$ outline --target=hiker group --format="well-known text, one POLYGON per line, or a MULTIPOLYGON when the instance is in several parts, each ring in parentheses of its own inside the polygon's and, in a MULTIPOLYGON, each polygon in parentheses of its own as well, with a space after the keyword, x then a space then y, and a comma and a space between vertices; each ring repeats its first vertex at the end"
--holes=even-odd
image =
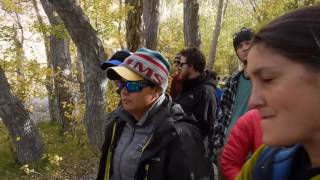
POLYGON ((106 119, 105 136, 97 179, 102 180, 196 180, 228 179, 252 180, 271 179, 275 180, 290 179, 320 179, 320 92, 320 6, 311 6, 290 12, 273 20, 256 32, 249 28, 242 28, 233 35, 233 46, 242 68, 227 79, 222 88, 219 84, 217 72, 205 69, 206 63, 205 56, 199 48, 189 47, 181 50, 170 63, 160 52, 141 47, 135 53, 124 50, 118 51, 100 66, 106 72, 106 76, 116 84, 121 101, 118 106, 106 119))

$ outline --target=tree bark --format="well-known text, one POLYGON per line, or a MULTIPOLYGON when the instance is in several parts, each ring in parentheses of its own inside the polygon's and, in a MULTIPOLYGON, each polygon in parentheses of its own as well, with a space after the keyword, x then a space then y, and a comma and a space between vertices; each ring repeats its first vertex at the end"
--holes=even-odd
MULTIPOLYGON (((71 60, 69 48, 69 43, 70 39, 67 37, 63 37, 63 35, 60 37, 52 33, 50 35, 50 52, 54 73, 54 77, 55 91, 57 99, 59 116, 60 117, 59 122, 60 123, 62 132, 66 132, 70 129, 72 120, 72 112, 74 105, 72 98, 72 85, 71 83, 72 79, 71 60)), ((59 16, 54 14, 54 10, 51 4, 46 0, 41 0, 42 5, 47 15, 50 22, 51 26, 60 26, 62 29, 63 22, 59 16)))
POLYGON ((80 6, 76 2, 75 0, 49 0, 53 5, 55 9, 63 21, 72 39, 79 50, 80 50, 82 57, 84 69, 86 100, 86 107, 84 120, 90 144, 97 149, 101 148, 104 137, 103 138, 104 131, 103 120, 105 116, 105 105, 104 90, 101 86, 104 80, 105 73, 100 70, 100 65, 106 58, 101 41, 99 40, 95 31, 90 24, 88 18, 84 14, 80 6))
POLYGON ((16 70, 17 75, 16 77, 17 82, 16 91, 19 97, 23 103, 26 103, 28 94, 27 95, 25 80, 25 76, 23 68, 24 63, 25 59, 25 53, 23 47, 24 37, 23 28, 20 21, 19 15, 16 13, 15 12, 17 20, 16 21, 18 28, 14 24, 13 31, 13 39, 15 50, 16 70), (19 39, 18 30, 19 28, 21 32, 20 38, 22 39, 19 39))
POLYGON ((199 4, 198 0, 184 0, 184 21, 183 25, 184 35, 185 46, 188 47, 195 47, 200 48, 201 44, 201 40, 199 28, 199 13, 198 15, 199 8, 199 4))
POLYGON ((81 53, 78 48, 77 51, 77 57, 76 66, 77 70, 76 74, 77 82, 79 83, 80 87, 80 92, 81 96, 79 102, 84 102, 85 92, 84 78, 83 76, 84 72, 83 67, 82 61, 83 62, 81 53))
MULTIPOLYGON (((59 110, 57 100, 56 93, 54 93, 54 81, 52 77, 52 74, 47 74, 46 77, 45 87, 46 87, 48 94, 48 99, 49 111, 51 119, 51 122, 57 121, 61 122, 60 117, 59 110)), ((36 14, 39 24, 41 27, 41 33, 44 41, 45 49, 47 60, 47 68, 53 72, 52 57, 50 50, 50 46, 49 37, 48 37, 46 32, 43 27, 47 26, 46 25, 43 20, 40 14, 37 2, 36 0, 32 0, 33 6, 36 12, 36 14)))
POLYGON ((159 9, 160 0, 144 0, 143 5, 143 13, 144 27, 144 31, 145 47, 150 48, 148 49, 156 50, 158 41, 159 29, 160 16, 159 9))
POLYGON ((53 66, 55 74, 54 80, 56 85, 55 90, 57 96, 57 100, 59 109, 60 119, 61 130, 64 132, 68 131, 71 127, 72 117, 72 113, 74 105, 72 98, 72 82, 71 63, 71 59, 69 49, 69 38, 61 39, 51 34, 50 41, 50 46, 52 54, 53 60, 53 66))
POLYGON ((143 0, 126 0, 125 3, 126 5, 131 7, 132 8, 129 12, 126 21, 126 36, 127 46, 128 50, 133 52, 140 48, 143 43, 142 30, 142 20, 143 4, 143 0))
POLYGON ((9 134, 15 146, 19 163, 23 164, 40 159, 42 155, 43 151, 43 147, 38 131, 33 122, 30 118, 29 113, 25 108, 20 100, 12 94, 9 84, 1 67, 0 68, 0 82, 1 86, 0 91, 0 116, 9 132, 9 134))
MULTIPOLYGON (((125 49, 124 43, 123 42, 121 33, 122 25, 122 20, 120 17, 118 21, 118 25, 117 34, 118 32, 117 39, 119 44, 121 48, 121 49, 125 49)), ((119 14, 122 13, 122 8, 123 10, 122 5, 122 0, 120 0, 118 1, 119 5, 119 14)))
POLYGON ((207 69, 212 69, 216 58, 216 52, 218 44, 218 41, 222 24, 223 18, 223 8, 224 0, 219 0, 218 4, 218 8, 216 21, 214 30, 213 37, 211 43, 211 47, 210 51, 209 56, 207 67, 207 69))

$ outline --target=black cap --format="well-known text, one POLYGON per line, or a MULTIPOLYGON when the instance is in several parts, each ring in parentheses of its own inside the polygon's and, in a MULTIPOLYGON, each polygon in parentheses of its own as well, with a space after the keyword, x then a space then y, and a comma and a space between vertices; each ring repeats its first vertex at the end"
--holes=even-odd
POLYGON ((112 55, 110 59, 106 61, 101 64, 101 68, 102 70, 106 70, 107 68, 116 66, 122 63, 126 58, 132 54, 130 51, 125 50, 122 50, 118 51, 112 55))
POLYGON ((233 45, 235 49, 236 49, 236 48, 241 42, 245 41, 249 41, 253 38, 254 34, 253 30, 249 28, 241 28, 239 32, 234 33, 233 38, 233 45))

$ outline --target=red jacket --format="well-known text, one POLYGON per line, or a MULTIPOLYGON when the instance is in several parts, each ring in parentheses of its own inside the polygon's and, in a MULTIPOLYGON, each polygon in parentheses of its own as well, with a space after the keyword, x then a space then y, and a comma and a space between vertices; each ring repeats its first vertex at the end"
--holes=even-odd
POLYGON ((176 96, 176 95, 180 93, 182 89, 182 80, 179 73, 175 73, 173 76, 171 85, 169 93, 171 96, 173 100, 176 96))
POLYGON ((261 116, 258 110, 250 110, 238 119, 234 126, 231 130, 221 156, 221 168, 223 173, 227 180, 233 180, 237 176, 248 157, 251 154, 262 144, 262 129, 260 124, 261 122, 261 116))

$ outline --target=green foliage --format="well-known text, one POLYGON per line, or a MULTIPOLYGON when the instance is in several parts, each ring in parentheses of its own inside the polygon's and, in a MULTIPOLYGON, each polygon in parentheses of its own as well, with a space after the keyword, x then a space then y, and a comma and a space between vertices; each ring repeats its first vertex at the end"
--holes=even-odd
POLYGON ((15 12, 18 13, 22 13, 23 11, 23 7, 19 5, 21 4, 16 2, 18 1, 14 0, 1 0, 0 3, 0 5, 3 7, 1 8, 7 12, 11 13, 15 12))
POLYGON ((87 175, 96 175, 96 173, 98 162, 98 157, 90 147, 83 127, 77 130, 80 137, 75 138, 68 135, 62 136, 60 135, 60 131, 59 125, 45 122, 39 123, 39 130, 44 142, 45 151, 41 160, 30 164, 20 165, 16 162, 15 156, 10 149, 10 144, 8 134, 3 124, 0 122, 0 169, 1 179, 7 180, 18 179, 69 179, 80 178, 87 175))
POLYGON ((184 48, 184 37, 182 29, 183 29, 183 24, 182 20, 177 17, 173 16, 165 20, 160 23, 160 29, 159 36, 158 49, 164 56, 168 58, 168 60, 172 63, 173 60, 175 56, 178 52, 184 48))
POLYGON ((214 4, 212 1, 208 1, 204 2, 204 1, 200 3, 199 16, 200 14, 199 21, 200 27, 200 31, 202 43, 201 48, 206 57, 209 57, 209 54, 211 46, 211 42, 213 34, 215 24, 216 12, 217 14, 215 6, 217 6, 218 1, 217 0, 214 4))
POLYGON ((125 38, 125 30, 124 21, 128 13, 132 8, 124 6, 120 9, 118 3, 115 3, 111 0, 83 0, 81 2, 81 6, 85 12, 85 14, 89 17, 91 24, 97 32, 105 47, 110 47, 110 49, 117 49, 117 47, 121 46, 120 42, 123 42, 125 38), (118 29, 120 24, 122 29, 118 29))
POLYGON ((215 64, 214 69, 221 75, 229 75, 238 70, 240 64, 237 56, 236 55, 235 50, 233 46, 233 34, 243 27, 253 28, 256 22, 247 6, 243 8, 241 4, 229 2, 227 9, 225 13, 221 31, 218 42, 217 55, 215 64))
POLYGON ((6 74, 6 76, 15 95, 17 95, 24 102, 35 96, 39 97, 43 97, 47 94, 46 93, 44 86, 45 82, 45 76, 43 75, 50 73, 47 68, 41 66, 36 60, 24 61, 22 63, 20 67, 19 67, 21 72, 23 72, 23 79, 19 79, 21 78, 17 73, 17 67, 19 63, 14 59, 8 60, 0 60, 0 66, 2 67, 6 74))
POLYGON ((117 86, 115 82, 114 81, 110 81, 108 82, 107 99, 107 112, 111 112, 117 108, 119 104, 120 100, 119 94, 116 92, 117 88, 117 86))
POLYGON ((59 39, 64 39, 69 37, 69 35, 64 25, 65 24, 53 25, 42 25, 37 22, 34 22, 31 28, 31 30, 33 30, 41 34, 44 33, 45 33, 48 38, 51 34, 52 35, 59 39))
POLYGON ((257 12, 255 16, 259 22, 258 27, 260 27, 276 17, 277 17, 287 12, 301 7, 315 5, 319 5, 320 1, 318 0, 284 0, 280 1, 274 0, 264 0, 259 4, 257 8, 257 12))

